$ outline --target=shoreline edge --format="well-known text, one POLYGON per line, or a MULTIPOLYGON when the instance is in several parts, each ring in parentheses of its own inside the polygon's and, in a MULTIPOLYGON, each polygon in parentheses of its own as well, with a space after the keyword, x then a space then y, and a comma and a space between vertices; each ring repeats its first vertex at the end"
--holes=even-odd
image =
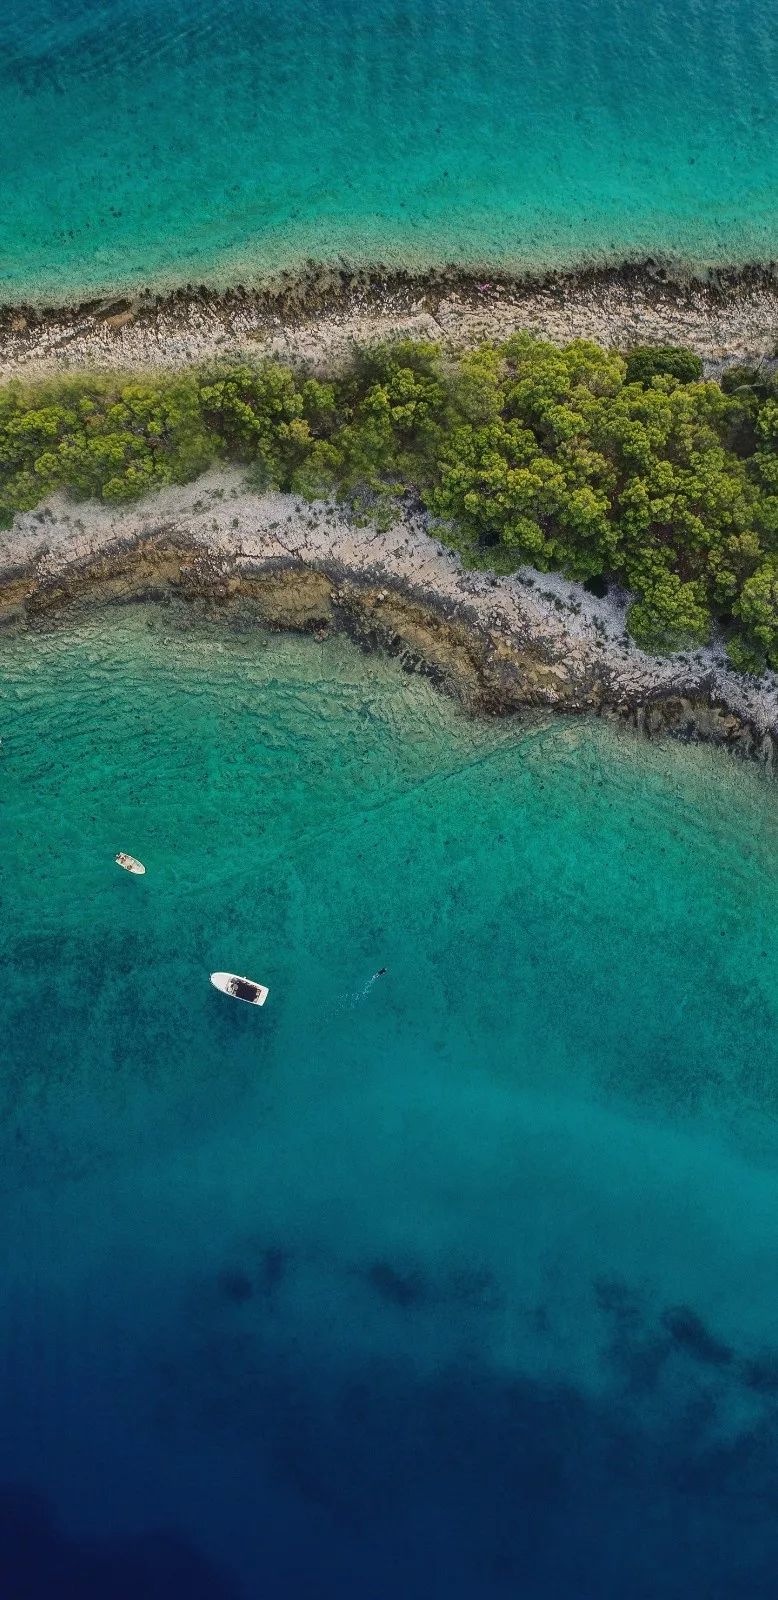
POLYGON ((494 271, 487 278, 451 267, 425 274, 321 268, 314 265, 300 275, 285 274, 252 289, 239 286, 223 292, 189 286, 168 294, 140 293, 58 307, 0 305, 0 377, 36 376, 95 367, 112 370, 179 369, 198 362, 244 355, 276 356, 323 372, 347 361, 357 345, 398 337, 418 337, 464 348, 486 340, 501 341, 520 328, 560 345, 580 337, 623 350, 642 343, 679 343, 701 355, 708 377, 735 361, 773 363, 778 349, 778 272, 771 267, 722 270, 703 276, 673 277, 656 260, 634 265, 512 277, 494 271))
POLYGON ((717 646, 664 658, 647 657, 624 634, 625 597, 615 593, 601 600, 566 579, 525 569, 507 578, 463 569, 457 555, 436 540, 423 515, 408 515, 388 529, 354 526, 339 506, 326 502, 307 504, 286 493, 250 493, 237 469, 212 472, 184 488, 167 489, 120 512, 94 503, 75 505, 60 495, 40 510, 17 515, 11 530, 0 533, 0 629, 34 629, 73 606, 171 599, 242 608, 262 625, 315 634, 347 633, 361 646, 398 656, 407 670, 424 672, 473 715, 504 715, 531 709, 604 716, 644 732, 723 745, 775 772, 778 758, 778 674, 754 681, 732 671, 717 646))

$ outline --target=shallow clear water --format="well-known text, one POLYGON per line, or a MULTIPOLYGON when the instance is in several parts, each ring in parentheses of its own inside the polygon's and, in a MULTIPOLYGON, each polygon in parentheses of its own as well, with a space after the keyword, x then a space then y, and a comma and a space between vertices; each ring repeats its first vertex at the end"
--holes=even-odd
POLYGON ((0 1590, 25 1596, 428 1597, 671 1600, 773 1595, 778 1545, 778 1111, 776 792, 756 772, 703 749, 649 745, 588 722, 470 724, 426 683, 349 647, 213 625, 174 610, 137 609, 84 619, 0 646, 2 1301, 0 1305, 0 1590), (207 982, 213 967, 244 971, 271 986, 263 1012, 226 1001, 207 982), (112 865, 117 847, 140 855, 148 876, 134 880, 112 865))
POLYGON ((0 192, 0 296, 60 298, 133 283, 228 281, 306 260, 528 265, 665 253, 700 262, 775 258, 778 243, 778 32, 772 0, 684 0, 646 5, 643 0, 325 0, 73 0, 6 0, 0 11, 0 192))

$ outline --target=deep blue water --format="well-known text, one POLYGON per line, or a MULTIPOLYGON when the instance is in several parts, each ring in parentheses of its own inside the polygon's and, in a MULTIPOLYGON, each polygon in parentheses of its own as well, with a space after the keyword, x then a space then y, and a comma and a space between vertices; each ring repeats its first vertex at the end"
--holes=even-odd
POLYGON ((774 259, 778 249, 778 31, 771 0, 403 0, 142 0, 5 0, 0 12, 0 297, 60 299, 137 283, 228 282, 315 260, 404 264, 545 265, 663 253, 698 263, 774 259))
POLYGON ((342 643, 275 638, 138 608, 3 642, 0 651, 0 956, 2 1287, 0 1306, 0 1595, 14 1599, 193 1596, 208 1600, 476 1597, 485 1600, 768 1600, 778 1564, 778 1103, 775 789, 756 772, 706 750, 649 745, 588 721, 471 724, 426 684, 342 643), (209 988, 213 967, 244 971, 271 986, 264 1011, 237 1006, 209 988), (117 847, 139 854, 149 871, 133 880, 112 864, 117 847))

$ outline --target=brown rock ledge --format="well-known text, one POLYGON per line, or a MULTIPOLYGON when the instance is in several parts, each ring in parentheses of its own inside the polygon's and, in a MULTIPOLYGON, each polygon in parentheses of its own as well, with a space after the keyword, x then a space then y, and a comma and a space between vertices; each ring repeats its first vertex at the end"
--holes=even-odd
MULTIPOLYGON (((538 596, 532 584, 522 596, 516 579, 490 580, 482 574, 461 574, 453 557, 417 528, 379 533, 333 525, 331 507, 306 538, 300 531, 300 511, 274 496, 266 513, 286 510, 289 520, 265 522, 266 549, 246 553, 233 516, 207 517, 216 502, 206 496, 188 507, 191 522, 206 519, 213 541, 202 531, 182 533, 179 515, 121 537, 121 516, 108 543, 73 535, 73 549, 53 557, 49 545, 15 567, 0 562, 0 624, 32 629, 72 607, 172 599, 241 611, 265 627, 305 631, 320 636, 339 630, 364 649, 383 649, 399 659, 405 670, 427 674, 472 715, 504 715, 530 708, 553 708, 565 713, 592 713, 632 726, 649 737, 661 734, 718 744, 775 771, 778 734, 770 704, 759 699, 735 705, 713 670, 678 661, 655 663, 608 634, 595 615, 583 619, 573 608, 566 619, 558 598, 538 596), (322 526, 330 537, 331 550, 322 552, 322 526), (233 549, 225 549, 225 525, 231 529, 233 549), (300 542, 293 549, 289 535, 295 530, 300 542), (441 575, 437 585, 429 575, 437 567, 441 575)), ((253 498, 235 491, 229 511, 240 503, 244 518, 253 498)))

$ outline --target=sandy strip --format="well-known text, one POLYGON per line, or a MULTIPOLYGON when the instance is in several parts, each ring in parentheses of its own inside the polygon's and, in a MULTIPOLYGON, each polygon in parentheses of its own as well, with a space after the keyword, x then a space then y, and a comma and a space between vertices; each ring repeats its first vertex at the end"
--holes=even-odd
POLYGON ((247 493, 238 471, 218 472, 120 511, 94 504, 74 505, 57 496, 42 510, 17 516, 12 531, 0 533, 0 620, 23 625, 50 601, 56 606, 111 579, 110 598, 159 592, 162 576, 199 594, 224 598, 264 576, 278 587, 279 576, 288 576, 285 608, 272 619, 290 626, 348 626, 367 642, 387 643, 428 663, 475 708, 509 712, 524 704, 556 706, 566 710, 610 710, 659 729, 670 722, 672 731, 738 744, 747 729, 747 751, 772 765, 778 737, 778 677, 772 674, 757 682, 728 670, 720 647, 659 659, 644 655, 624 634, 625 595, 596 599, 574 583, 527 569, 514 576, 497 578, 463 570, 458 557, 427 533, 423 518, 403 520, 387 531, 355 527, 337 506, 305 505, 289 495, 247 493))
POLYGON ((699 352, 711 376, 732 362, 772 362, 778 345, 778 284, 768 275, 753 275, 712 283, 666 283, 647 269, 626 269, 552 276, 538 282, 478 281, 454 274, 429 279, 364 277, 343 280, 316 276, 280 287, 220 294, 189 290, 163 298, 150 295, 55 312, 13 307, 0 312, 0 376, 23 374, 31 377, 92 367, 116 370, 171 369, 210 359, 264 353, 326 371, 344 364, 357 345, 402 335, 444 341, 458 348, 487 339, 503 339, 521 327, 559 344, 581 337, 624 350, 638 343, 677 343, 699 352))

